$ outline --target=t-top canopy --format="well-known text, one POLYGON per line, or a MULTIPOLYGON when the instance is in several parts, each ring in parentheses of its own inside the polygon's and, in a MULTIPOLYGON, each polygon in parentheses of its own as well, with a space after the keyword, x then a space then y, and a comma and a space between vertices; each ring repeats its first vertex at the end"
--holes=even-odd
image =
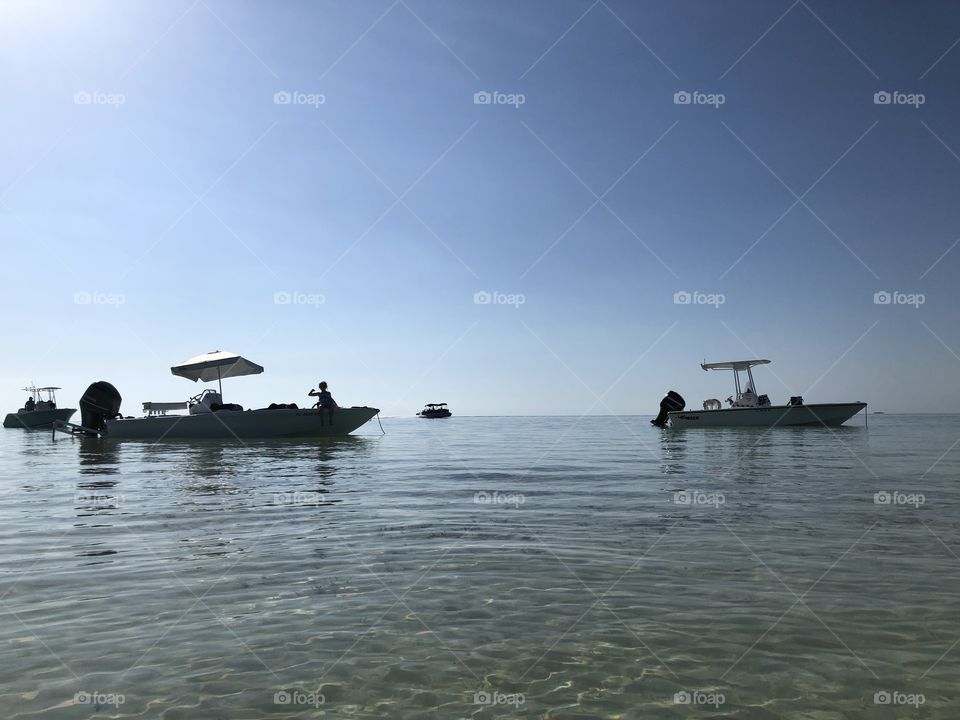
POLYGON ((445 406, 448 404, 446 403, 429 403, 425 405, 427 406, 425 407, 440 407, 445 406))
POLYGON ((704 371, 711 370, 732 370, 739 371, 746 370, 756 365, 769 364, 771 360, 763 359, 754 359, 752 360, 746 360, 730 361, 714 363, 702 363, 701 366, 704 371))
POLYGON ((219 350, 200 355, 179 363, 171 367, 172 374, 194 381, 212 382, 225 378, 263 373, 264 368, 234 353, 219 350))

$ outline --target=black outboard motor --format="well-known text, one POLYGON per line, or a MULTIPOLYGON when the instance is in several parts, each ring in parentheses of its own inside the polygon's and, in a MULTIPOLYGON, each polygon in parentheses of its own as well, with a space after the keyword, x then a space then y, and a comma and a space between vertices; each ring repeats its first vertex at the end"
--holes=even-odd
POLYGON ((678 393, 671 390, 665 396, 660 404, 660 411, 657 417, 650 422, 657 427, 665 427, 667 421, 668 413, 672 411, 680 411, 684 409, 685 405, 685 399, 678 393))
POLYGON ((80 400, 81 422, 84 427, 101 431, 105 430, 105 421, 116 417, 120 414, 121 396, 113 385, 105 381, 96 381, 89 386, 80 400))

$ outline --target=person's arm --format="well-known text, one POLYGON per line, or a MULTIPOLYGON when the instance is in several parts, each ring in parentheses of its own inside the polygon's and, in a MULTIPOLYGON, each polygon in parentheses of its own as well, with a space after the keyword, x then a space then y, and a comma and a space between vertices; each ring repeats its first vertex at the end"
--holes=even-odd
POLYGON ((311 389, 308 393, 308 396, 313 397, 319 396, 320 394, 319 392, 312 388, 311 389))

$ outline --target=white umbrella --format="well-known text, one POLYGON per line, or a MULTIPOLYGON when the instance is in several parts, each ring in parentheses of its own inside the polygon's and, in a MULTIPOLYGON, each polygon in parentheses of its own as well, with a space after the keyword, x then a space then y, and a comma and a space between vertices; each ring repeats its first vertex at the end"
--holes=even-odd
POLYGON ((222 378, 258 374, 264 371, 263 367, 246 359, 234 353, 218 350, 194 357, 179 363, 171 367, 172 374, 194 381, 210 382, 217 380, 222 397, 222 378))

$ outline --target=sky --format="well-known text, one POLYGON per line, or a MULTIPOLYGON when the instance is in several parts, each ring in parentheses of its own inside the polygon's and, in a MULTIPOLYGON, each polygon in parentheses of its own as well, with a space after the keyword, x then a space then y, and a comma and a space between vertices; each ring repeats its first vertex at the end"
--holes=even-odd
POLYGON ((667 389, 678 390, 692 407, 733 390, 729 373, 702 373, 699 363, 761 357, 773 362, 755 373, 758 390, 778 403, 795 394, 816 402, 862 400, 885 412, 954 412, 960 403, 960 326, 957 309, 960 262, 960 6, 953 2, 552 0, 546 1, 361 0, 295 2, 90 0, 0 3, 0 276, 8 301, 0 325, 6 351, 0 357, 0 401, 11 411, 22 405, 25 384, 58 384, 60 406, 74 406, 89 382, 107 379, 120 389, 125 415, 139 414, 142 401, 178 401, 203 389, 170 373, 170 365, 210 350, 232 350, 266 367, 264 375, 229 380, 223 399, 254 408, 274 402, 308 403, 307 391, 324 378, 340 405, 376 405, 387 415, 412 415, 426 402, 447 402, 460 415, 653 414, 667 389))

